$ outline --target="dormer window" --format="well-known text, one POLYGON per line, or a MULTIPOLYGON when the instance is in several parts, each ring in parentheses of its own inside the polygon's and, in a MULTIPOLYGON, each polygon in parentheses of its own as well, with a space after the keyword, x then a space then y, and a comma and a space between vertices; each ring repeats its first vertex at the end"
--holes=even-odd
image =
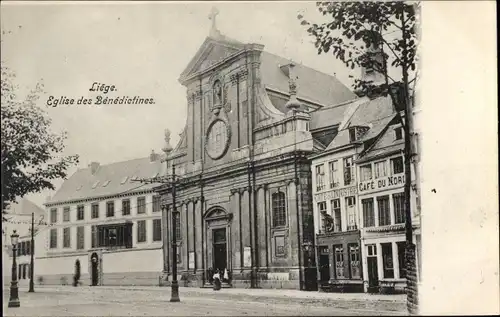
POLYGON ((403 139, 402 127, 399 126, 394 129, 395 136, 395 140, 399 140, 403 139))
POLYGON ((106 180, 103 184, 103 185, 101 186, 106 187, 108 184, 109 186, 110 180, 106 180))
POLYGON ((121 183, 122 185, 127 182, 128 178, 128 176, 126 176, 122 179, 121 183))
POLYGON ((356 140, 356 127, 352 127, 350 128, 349 129, 349 141, 351 142, 355 142, 356 140))
POLYGON ((92 189, 94 189, 99 185, 99 181, 97 181, 93 184, 92 189))

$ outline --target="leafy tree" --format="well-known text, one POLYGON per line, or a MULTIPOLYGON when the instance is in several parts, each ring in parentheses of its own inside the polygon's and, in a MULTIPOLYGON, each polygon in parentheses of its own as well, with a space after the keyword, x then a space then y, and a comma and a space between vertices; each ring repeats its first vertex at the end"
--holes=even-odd
POLYGON ((375 90, 386 94, 391 85, 401 85, 408 94, 415 89, 410 88, 411 84, 415 85, 418 75, 418 42, 417 26, 419 22, 420 3, 416 2, 377 2, 373 1, 359 2, 337 1, 339 2, 317 2, 317 9, 323 15, 324 21, 320 23, 312 23, 299 14, 298 18, 303 26, 308 26, 307 31, 315 40, 315 45, 318 50, 318 54, 332 53, 339 60, 352 69, 359 67, 370 68, 384 76, 385 82, 377 83, 359 78, 354 79, 354 89, 366 93, 375 90), (392 78, 388 71, 388 64, 394 70, 400 70, 401 78, 392 78), (377 59, 377 55, 383 57, 377 59))
MULTIPOLYGON (((414 149, 412 149, 413 123, 411 108, 414 103, 414 88, 410 88, 411 83, 415 86, 418 79, 418 47, 419 43, 417 33, 420 6, 419 2, 377 2, 373 1, 359 2, 336 1, 338 2, 317 2, 317 8, 324 18, 323 23, 312 23, 306 20, 302 15, 297 16, 301 24, 308 27, 307 31, 315 40, 315 45, 319 54, 331 52, 335 58, 341 61, 347 66, 353 69, 359 67, 370 69, 382 75, 383 81, 366 80, 369 77, 355 78, 354 83, 354 89, 366 95, 372 93, 386 95, 392 91, 398 94, 391 94, 397 114, 405 132, 405 204, 406 250, 405 255, 407 268, 410 272, 414 270, 416 265, 414 258, 415 246, 412 241, 412 230, 410 209, 411 185, 411 162, 414 157, 414 149), (389 70, 400 70, 400 78, 392 78, 389 70), (400 113, 405 113, 404 120, 400 113)), ((411 280, 408 273, 407 283, 408 295, 407 299, 410 313, 415 313, 414 308, 418 303, 417 283, 411 280)))
POLYGON ((1 145, 2 221, 5 220, 6 209, 11 203, 15 203, 17 198, 46 189, 55 189, 51 181, 61 178, 66 178, 68 168, 78 163, 78 155, 62 156, 61 154, 64 149, 64 142, 67 137, 65 132, 57 134, 50 131, 51 121, 43 110, 36 105, 43 90, 43 84, 39 83, 26 97, 22 99, 15 95, 19 88, 14 82, 16 74, 2 62, 1 69, 1 132, 2 140, 1 145))

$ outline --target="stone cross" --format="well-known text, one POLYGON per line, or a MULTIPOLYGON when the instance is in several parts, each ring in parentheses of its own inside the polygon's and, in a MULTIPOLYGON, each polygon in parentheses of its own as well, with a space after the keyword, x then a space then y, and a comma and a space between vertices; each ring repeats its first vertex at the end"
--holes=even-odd
POLYGON ((208 17, 212 21, 211 32, 210 31, 211 35, 213 32, 214 34, 217 33, 216 22, 216 17, 219 13, 218 9, 215 7, 213 7, 208 17))

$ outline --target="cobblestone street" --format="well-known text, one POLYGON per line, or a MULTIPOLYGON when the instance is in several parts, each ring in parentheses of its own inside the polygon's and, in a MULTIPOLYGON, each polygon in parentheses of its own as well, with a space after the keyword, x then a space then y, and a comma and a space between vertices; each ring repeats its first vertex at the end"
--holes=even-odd
POLYGON ((218 292, 209 289, 187 288, 180 288, 181 303, 170 303, 170 288, 148 287, 47 287, 36 286, 35 293, 28 293, 27 289, 21 288, 19 296, 21 304, 21 308, 8 308, 9 290, 4 288, 3 316, 10 316, 196 316, 202 316, 206 315, 217 316, 269 316, 302 315, 331 316, 396 315, 406 315, 405 304, 405 296, 399 295, 386 296, 362 294, 341 294, 310 292, 287 290, 225 289, 218 292))

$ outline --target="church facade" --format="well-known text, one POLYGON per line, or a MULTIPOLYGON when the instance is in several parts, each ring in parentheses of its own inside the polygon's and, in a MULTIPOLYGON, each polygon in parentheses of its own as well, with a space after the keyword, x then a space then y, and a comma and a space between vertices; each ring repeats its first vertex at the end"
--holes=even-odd
POLYGON ((325 148, 325 143, 315 137, 315 130, 321 132, 320 119, 314 118, 315 111, 327 105, 345 102, 357 98, 350 90, 335 78, 265 51, 263 46, 258 44, 246 44, 227 38, 214 28, 178 80, 187 89, 187 121, 178 144, 172 148, 167 135, 163 161, 164 175, 176 180, 159 185, 156 190, 162 197, 163 225, 163 284, 171 281, 172 255, 171 240, 176 234, 178 278, 181 286, 202 286, 207 284, 214 270, 223 272, 227 285, 237 287, 310 289, 316 287, 316 274, 314 246, 314 226, 311 187, 311 169, 308 155, 325 148), (173 213, 173 190, 174 185, 176 213, 173 213), (172 230, 172 221, 176 222, 176 232, 172 230))

